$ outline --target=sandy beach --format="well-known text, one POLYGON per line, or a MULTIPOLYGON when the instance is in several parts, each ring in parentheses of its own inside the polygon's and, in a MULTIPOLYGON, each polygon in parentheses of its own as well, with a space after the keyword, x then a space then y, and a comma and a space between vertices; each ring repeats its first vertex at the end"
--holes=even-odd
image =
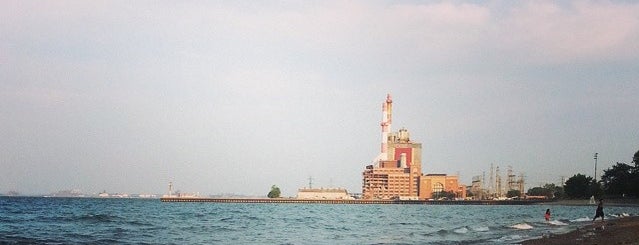
POLYGON ((536 239, 522 242, 523 245, 543 245, 572 244, 635 244, 639 245, 639 216, 635 216, 631 217, 625 217, 612 220, 601 221, 599 220, 569 233, 536 239))

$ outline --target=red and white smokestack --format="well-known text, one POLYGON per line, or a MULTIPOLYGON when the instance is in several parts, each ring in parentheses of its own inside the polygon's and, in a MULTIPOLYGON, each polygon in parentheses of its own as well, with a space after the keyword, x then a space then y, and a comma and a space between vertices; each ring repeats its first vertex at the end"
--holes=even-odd
POLYGON ((392 119, 392 99, 390 94, 387 94, 386 100, 382 106, 382 114, 383 112, 381 126, 382 130, 381 141, 381 153, 382 160, 388 160, 387 152, 388 144, 388 136, 390 132, 392 119))

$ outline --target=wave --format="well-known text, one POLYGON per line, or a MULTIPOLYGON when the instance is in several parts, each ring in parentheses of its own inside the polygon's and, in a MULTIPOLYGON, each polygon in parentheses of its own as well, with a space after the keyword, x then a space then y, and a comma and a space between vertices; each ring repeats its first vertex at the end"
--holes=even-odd
POLYGON ((126 223, 133 226, 145 226, 150 227, 155 226, 152 223, 148 222, 144 222, 140 220, 133 220, 126 222, 126 223))
POLYGON ((489 227, 485 226, 471 226, 470 229, 476 232, 486 232, 490 230, 489 227))
POLYGON ((618 214, 610 214, 609 216, 617 218, 622 217, 627 217, 631 216, 627 213, 622 213, 618 214))
POLYGON ((79 216, 77 219, 81 221, 94 222, 112 222, 116 221, 119 217, 106 214, 84 214, 86 215, 79 216))
POLYGON ((486 232, 490 230, 489 227, 485 226, 462 226, 462 227, 451 229, 441 229, 436 232, 429 234, 436 234, 442 236, 444 236, 452 234, 461 234, 461 235, 470 233, 479 232, 486 232))
POLYGON ((460 227, 451 229, 441 229, 435 232, 430 233, 427 235, 433 235, 446 236, 454 234, 461 235, 463 235, 476 232, 486 232, 490 230, 489 227, 483 226, 479 226, 475 227, 471 226, 464 226, 460 227))
POLYGON ((568 224, 563 222, 559 220, 552 220, 547 222, 552 225, 563 226, 568 225, 568 224))
POLYGON ((441 229, 436 232, 435 233, 439 235, 445 235, 449 233, 449 231, 445 229, 441 229))
POLYGON ((516 229, 525 230, 533 229, 534 228, 530 225, 526 223, 519 223, 521 224, 516 224, 509 227, 516 229))
POLYGON ((455 233, 460 234, 464 234, 468 233, 469 229, 468 231, 468 228, 464 227, 460 227, 462 228, 458 228, 452 231, 455 233))
POLYGON ((520 235, 514 234, 510 235, 503 236, 497 239, 493 239, 492 241, 496 243, 506 243, 506 242, 510 243, 514 241, 522 241, 530 238, 525 237, 520 235))
POLYGON ((592 219, 588 217, 582 217, 584 218, 579 218, 572 220, 569 221, 571 222, 584 222, 591 221, 592 219))

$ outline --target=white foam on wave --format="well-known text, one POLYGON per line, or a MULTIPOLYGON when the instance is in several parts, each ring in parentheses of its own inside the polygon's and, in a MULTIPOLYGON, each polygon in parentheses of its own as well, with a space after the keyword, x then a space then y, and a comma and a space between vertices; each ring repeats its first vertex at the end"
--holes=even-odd
POLYGON ((552 220, 548 222, 548 223, 552 225, 563 226, 568 225, 568 224, 558 220, 552 220))
POLYGON ((627 217, 631 216, 627 213, 623 213, 619 214, 610 214, 609 216, 617 218, 622 217, 627 217))
POLYGON ((579 218, 572 220, 569 221, 571 222, 585 222, 590 221, 593 219, 586 217, 582 217, 584 218, 579 218))
POLYGON ((468 229, 465 227, 460 227, 462 228, 455 229, 453 232, 460 234, 464 234, 468 233, 468 229))
POLYGON ((526 223, 519 223, 521 224, 517 224, 510 226, 511 228, 523 230, 533 229, 534 228, 530 225, 526 223))

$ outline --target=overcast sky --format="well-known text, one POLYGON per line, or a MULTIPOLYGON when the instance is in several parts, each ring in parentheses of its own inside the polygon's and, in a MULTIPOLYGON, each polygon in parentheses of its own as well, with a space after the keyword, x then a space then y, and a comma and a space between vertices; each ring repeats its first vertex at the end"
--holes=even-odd
POLYGON ((310 175, 316 187, 345 187, 351 192, 361 192, 363 169, 379 154, 381 105, 388 92, 394 97, 393 131, 407 127, 412 140, 423 143, 423 172, 457 174, 466 185, 474 175, 489 174, 491 162, 505 173, 508 165, 526 177, 527 189, 545 183, 554 183, 578 173, 594 176, 594 152, 599 152, 598 173, 618 162, 630 162, 639 145, 639 4, 631 1, 324 1, 51 1, 0 1, 0 192, 17 191, 25 194, 48 193, 66 189, 79 189, 85 192, 165 193, 170 180, 178 190, 206 194, 231 193, 264 196, 275 183, 285 195, 295 195, 298 188, 307 186, 310 175))

